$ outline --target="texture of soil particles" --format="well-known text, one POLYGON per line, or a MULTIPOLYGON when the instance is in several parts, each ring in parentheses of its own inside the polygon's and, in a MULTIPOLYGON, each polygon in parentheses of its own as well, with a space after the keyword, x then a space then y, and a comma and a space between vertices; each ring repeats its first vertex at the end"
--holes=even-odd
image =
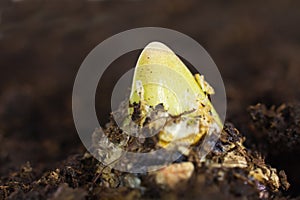
MULTIPOLYGON (((279 0, 271 1, 224 1, 170 0, 113 0, 95 1, 82 0, 74 1, 2 0, 0 4, 0 193, 0 199, 193 199, 300 199, 300 92, 299 88, 300 62, 300 21, 300 1, 279 0), (72 114, 72 90, 76 74, 83 60, 94 47, 107 38, 115 34, 128 29, 147 26, 164 27, 179 31, 192 37, 206 49, 217 65, 221 74, 226 88, 227 102, 226 122, 220 138, 204 163, 200 161, 195 148, 168 167, 157 172, 141 174, 124 173, 105 166, 90 155, 81 142, 74 125, 72 114)), ((96 106, 98 117, 102 125, 106 124, 106 134, 113 134, 112 139, 120 133, 115 123, 110 117, 110 97, 114 85, 124 72, 134 66, 139 52, 132 52, 120 58, 113 63, 105 79, 106 83, 97 89, 96 106), (124 66, 122 70, 117 70, 119 66, 124 66)), ((153 146, 155 142, 149 141, 146 146, 134 140, 129 140, 136 151, 153 146)))

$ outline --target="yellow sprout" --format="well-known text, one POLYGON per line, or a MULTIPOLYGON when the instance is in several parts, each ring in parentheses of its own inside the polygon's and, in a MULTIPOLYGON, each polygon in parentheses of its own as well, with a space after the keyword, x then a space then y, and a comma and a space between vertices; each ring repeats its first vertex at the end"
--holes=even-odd
MULTIPOLYGON (((204 76, 199 74, 193 75, 186 66, 174 52, 165 45, 159 42, 150 42, 144 49, 140 55, 137 62, 134 74, 130 98, 130 104, 140 104, 141 111, 141 115, 145 116, 149 109, 161 104, 170 116, 178 116, 184 113, 188 116, 193 118, 182 120, 179 122, 167 124, 164 129, 160 131, 160 145, 165 146, 170 142, 183 139, 190 143, 195 143, 201 138, 203 134, 208 133, 210 128, 217 126, 218 131, 222 129, 222 124, 220 119, 207 96, 214 93, 213 88, 204 80, 204 76)), ((130 115, 134 111, 130 108, 130 115)))

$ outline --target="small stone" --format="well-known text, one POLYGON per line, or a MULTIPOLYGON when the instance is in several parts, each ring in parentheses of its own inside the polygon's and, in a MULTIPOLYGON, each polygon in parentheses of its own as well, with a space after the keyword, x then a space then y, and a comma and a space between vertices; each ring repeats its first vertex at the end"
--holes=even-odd
POLYGON ((172 189, 176 188, 178 185, 189 180, 194 170, 194 165, 190 162, 185 162, 181 163, 178 163, 172 164, 156 172, 155 177, 156 183, 162 186, 162 187, 166 187, 172 189))
POLYGON ((141 180, 136 176, 132 174, 128 174, 126 175, 125 175, 123 179, 124 179, 125 186, 132 188, 140 188, 141 186, 141 180))

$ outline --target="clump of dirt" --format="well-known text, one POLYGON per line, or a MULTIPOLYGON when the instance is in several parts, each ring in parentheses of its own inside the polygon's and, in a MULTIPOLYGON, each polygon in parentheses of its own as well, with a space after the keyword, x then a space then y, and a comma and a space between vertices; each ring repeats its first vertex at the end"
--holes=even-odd
POLYGON ((283 104, 278 107, 273 106, 268 109, 265 105, 261 104, 257 104, 257 105, 249 107, 249 111, 251 115, 253 122, 252 128, 255 136, 259 141, 263 141, 263 143, 260 143, 261 148, 264 149, 265 153, 274 155, 278 154, 295 152, 300 150, 300 104, 288 104, 290 105, 283 104))
POLYGON ((251 143, 254 144, 254 148, 261 152, 268 162, 272 163, 277 168, 286 170, 291 187, 289 192, 295 196, 299 193, 298 185, 300 184, 299 178, 300 176, 299 168, 300 166, 298 162, 300 154, 300 103, 294 103, 292 104, 283 104, 277 107, 275 106, 268 107, 262 104, 258 104, 254 106, 250 106, 248 110, 249 110, 252 121, 250 124, 251 136, 251 143))

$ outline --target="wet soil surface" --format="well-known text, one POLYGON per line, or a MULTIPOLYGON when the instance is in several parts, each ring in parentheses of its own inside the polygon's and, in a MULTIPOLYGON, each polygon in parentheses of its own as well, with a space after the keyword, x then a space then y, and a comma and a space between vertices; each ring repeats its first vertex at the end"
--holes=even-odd
MULTIPOLYGON (((300 46, 299 9, 300 3, 295 1, 270 1, 263 4, 259 1, 243 2, 210 2, 170 0, 138 1, 50 1, 46 2, 25 0, 20 2, 4 0, 0 2, 0 153, 0 198, 17 199, 85 199, 118 199, 122 198, 133 199, 140 198, 147 199, 168 198, 207 199, 255 199, 259 198, 274 199, 299 198, 300 157, 300 109, 299 102, 300 46), (279 176, 280 188, 277 192, 270 192, 271 188, 261 189, 258 185, 244 184, 245 171, 237 168, 225 170, 214 170, 206 166, 197 166, 189 182, 183 184, 173 192, 157 185, 153 177, 146 175, 138 175, 124 179, 127 175, 118 172, 103 170, 100 164, 86 153, 75 129, 72 117, 71 103, 73 82, 81 63, 91 49, 110 36, 124 30, 143 26, 157 26, 175 29, 196 39, 210 54, 218 66, 223 78, 226 88, 228 104, 226 121, 235 125, 229 125, 227 131, 246 138, 244 143, 248 153, 269 166, 276 168, 279 176), (142 186, 129 184, 127 180, 142 181, 142 186), (238 129, 239 133, 232 131, 238 129)), ((107 122, 109 118, 111 89, 120 75, 117 71, 111 71, 110 82, 100 89, 97 106, 99 119, 107 122)), ((114 65, 134 66, 136 55, 130 55, 114 65)))

